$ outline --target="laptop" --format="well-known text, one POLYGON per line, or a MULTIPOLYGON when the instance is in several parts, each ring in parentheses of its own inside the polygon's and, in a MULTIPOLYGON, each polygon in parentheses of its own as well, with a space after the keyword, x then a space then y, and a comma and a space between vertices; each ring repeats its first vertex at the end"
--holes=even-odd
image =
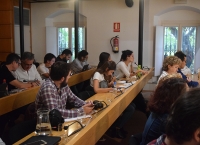
POLYGON ((89 64, 85 65, 84 64, 82 71, 84 71, 88 70, 89 64))

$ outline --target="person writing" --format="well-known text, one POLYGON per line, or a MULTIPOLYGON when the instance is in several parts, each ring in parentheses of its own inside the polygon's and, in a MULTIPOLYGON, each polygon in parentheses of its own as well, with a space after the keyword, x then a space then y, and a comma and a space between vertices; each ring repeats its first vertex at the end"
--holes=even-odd
POLYGON ((45 81, 42 85, 36 97, 35 103, 36 109, 38 109, 42 107, 44 107, 50 110, 56 109, 59 110, 64 118, 71 118, 76 117, 78 116, 78 112, 83 112, 87 114, 91 113, 93 108, 94 107, 92 102, 91 101, 87 103, 80 99, 72 93, 72 92, 67 84, 68 81, 70 77, 71 72, 69 63, 58 61, 52 65, 50 73, 50 78, 45 81), (70 110, 71 109, 66 109, 66 103, 69 103, 74 105, 76 109, 70 110))
MULTIPOLYGON (((115 89, 113 87, 112 89, 113 84, 112 79, 112 75, 116 68, 116 63, 113 61, 106 61, 101 67, 97 69, 91 79, 91 87, 93 87, 95 93, 106 93, 115 89), (104 79, 106 78, 111 78, 109 79, 104 79)), ((114 137, 123 139, 126 137, 126 133, 127 133, 123 128, 123 127, 128 120, 130 119, 133 114, 135 110, 135 105, 134 103, 130 103, 127 108, 123 111, 122 115, 115 121, 111 128, 111 137, 114 137)))
POLYGON ((21 64, 13 74, 17 80, 18 80, 22 82, 31 82, 29 83, 33 82, 37 84, 38 85, 40 85, 42 83, 42 79, 36 68, 37 67, 33 64, 34 60, 34 54, 30 52, 24 52, 22 55, 21 60, 21 64))
POLYGON ((3 81, 7 81, 6 82, 8 86, 8 91, 11 91, 12 89, 21 88, 19 89, 24 88, 29 88, 35 86, 37 86, 37 84, 33 82, 28 83, 24 83, 19 81, 13 76, 12 72, 17 70, 17 68, 21 65, 21 61, 19 56, 18 55, 14 53, 10 53, 7 57, 6 60, 5 65, 1 66, 0 71, 0 82, 3 83, 3 81))

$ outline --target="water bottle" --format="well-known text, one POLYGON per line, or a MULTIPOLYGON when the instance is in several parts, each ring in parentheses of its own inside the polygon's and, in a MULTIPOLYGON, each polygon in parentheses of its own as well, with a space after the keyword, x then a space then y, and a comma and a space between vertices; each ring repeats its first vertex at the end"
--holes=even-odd
POLYGON ((7 85, 6 86, 5 95, 9 95, 8 90, 8 86, 6 82, 6 79, 3 79, 3 84, 7 85))

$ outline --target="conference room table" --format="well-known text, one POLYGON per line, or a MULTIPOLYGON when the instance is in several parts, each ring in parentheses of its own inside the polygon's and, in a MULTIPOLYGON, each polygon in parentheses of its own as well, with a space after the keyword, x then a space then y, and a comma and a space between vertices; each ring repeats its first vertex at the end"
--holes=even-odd
MULTIPOLYGON (((65 144, 74 145, 92 145, 96 143, 108 129, 121 114, 125 109, 132 101, 143 88, 152 77, 153 75, 153 70, 155 69, 150 69, 147 74, 144 75, 131 86, 123 91, 124 92, 118 92, 118 94, 114 93, 100 93, 96 94, 87 100, 96 100, 103 101, 107 104, 109 104, 108 106, 104 105, 105 109, 96 113, 95 112, 89 120, 88 117, 85 121, 87 122, 85 127, 77 133, 69 137, 68 136, 67 142, 65 138, 62 138, 60 142, 59 141, 59 145, 65 144), (112 100, 111 102, 107 100, 108 96, 112 100)), ((31 137, 37 135, 33 132, 17 142, 13 145, 18 145, 31 137)), ((65 133, 64 129, 63 131, 52 131, 52 136, 60 136, 62 137, 65 133)), ((64 125, 68 125, 72 122, 65 122, 64 125)))
MULTIPOLYGON (((35 99, 40 87, 38 86, 35 87, 26 89, 17 93, 11 94, 9 96, 5 96, 1 98, 0 99, 0 116, 10 112, 24 106, 29 104, 35 101, 35 99)), ((92 75, 96 69, 97 68, 93 68, 86 71, 76 74, 72 75, 69 80, 68 83, 69 86, 72 86, 82 82, 91 78, 92 75)))

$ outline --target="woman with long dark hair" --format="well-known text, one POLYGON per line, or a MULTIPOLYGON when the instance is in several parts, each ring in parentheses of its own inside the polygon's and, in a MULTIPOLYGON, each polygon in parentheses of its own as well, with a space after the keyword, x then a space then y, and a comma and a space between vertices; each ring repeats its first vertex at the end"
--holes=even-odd
POLYGON ((111 61, 111 59, 110 54, 106 52, 102 52, 99 57, 99 63, 97 67, 97 69, 101 67, 105 62, 110 61, 111 61))
MULTIPOLYGON (((116 69, 115 75, 117 79, 126 78, 128 78, 134 76, 139 72, 145 73, 145 71, 141 70, 137 70, 135 73, 133 70, 132 64, 134 60, 134 58, 133 51, 129 50, 126 50, 122 51, 122 53, 121 58, 119 63, 117 64, 116 69)), ((133 102, 136 106, 136 110, 137 109, 141 111, 147 115, 148 118, 149 112, 147 112, 147 106, 146 104, 143 96, 142 93, 138 93, 138 94, 133 101, 133 102)))

